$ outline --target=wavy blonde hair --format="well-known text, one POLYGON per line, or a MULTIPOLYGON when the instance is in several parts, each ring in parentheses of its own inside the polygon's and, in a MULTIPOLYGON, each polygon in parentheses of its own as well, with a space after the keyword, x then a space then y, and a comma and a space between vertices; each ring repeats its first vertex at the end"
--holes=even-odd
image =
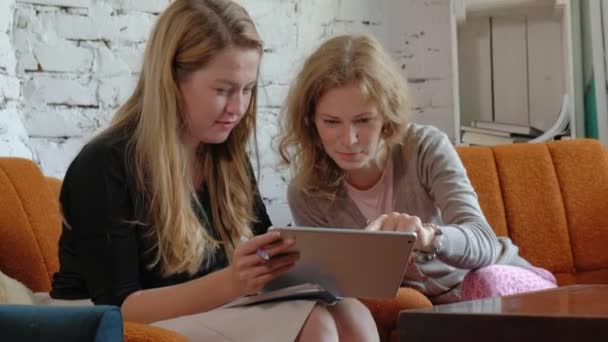
POLYGON ((210 193, 213 222, 200 223, 196 211, 204 212, 197 198, 190 165, 188 151, 180 139, 185 128, 185 120, 181 114, 181 98, 178 81, 204 66, 222 50, 230 46, 255 49, 262 53, 262 42, 249 15, 240 5, 228 0, 176 0, 159 17, 147 44, 141 73, 136 88, 125 104, 120 107, 110 126, 101 134, 108 134, 128 128, 133 134, 128 141, 129 163, 136 176, 137 193, 142 195, 136 201, 143 209, 138 218, 154 229, 149 231, 155 242, 155 255, 149 267, 159 266, 163 276, 184 272, 194 274, 204 261, 209 262, 218 246, 223 244, 230 259, 236 237, 251 234, 250 225, 253 220, 253 187, 246 146, 253 131, 255 135, 257 85, 253 88, 252 98, 246 113, 223 144, 200 144, 197 154, 203 170, 203 177, 210 193), (217 242, 201 225, 212 223, 222 240, 217 242))
POLYGON ((316 107, 321 97, 329 90, 353 84, 358 85, 366 103, 375 103, 383 119, 382 137, 389 149, 403 142, 408 123, 409 105, 408 88, 399 68, 377 40, 369 35, 342 35, 330 39, 321 45, 304 63, 289 91, 281 118, 281 132, 278 137, 278 146, 282 166, 291 166, 293 174, 292 184, 306 193, 334 199, 341 187, 345 175, 343 171, 324 150, 314 122, 316 107))

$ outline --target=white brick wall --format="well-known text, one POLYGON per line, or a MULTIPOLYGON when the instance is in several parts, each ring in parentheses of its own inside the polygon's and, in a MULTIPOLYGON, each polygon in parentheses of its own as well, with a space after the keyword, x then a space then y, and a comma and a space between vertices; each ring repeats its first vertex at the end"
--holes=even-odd
MULTIPOLYGON (((114 111, 129 95, 136 81, 146 39, 158 13, 167 6, 169 0, 0 0, 0 155, 17 155, 36 160, 47 175, 62 177, 69 162, 95 131, 107 124, 114 111)), ((285 201, 286 177, 275 170, 276 158, 269 144, 276 131, 277 117, 289 83, 305 57, 323 40, 335 34, 350 32, 363 32, 375 34, 389 49, 407 72, 416 98, 415 108, 416 120, 435 124, 447 130, 452 126, 451 83, 448 0, 387 0, 379 1, 357 0, 239 0, 252 15, 265 42, 261 79, 259 140, 261 169, 260 184, 272 219, 280 225, 289 222, 291 217, 285 201)))
POLYGON ((16 74, 16 65, 15 50, 11 39, 13 22, 13 12, 15 4, 15 0, 4 0, 0 2, 0 155, 22 157, 31 159, 34 158, 30 147, 28 133, 23 124, 19 99, 20 99, 21 88, 19 80, 16 74))

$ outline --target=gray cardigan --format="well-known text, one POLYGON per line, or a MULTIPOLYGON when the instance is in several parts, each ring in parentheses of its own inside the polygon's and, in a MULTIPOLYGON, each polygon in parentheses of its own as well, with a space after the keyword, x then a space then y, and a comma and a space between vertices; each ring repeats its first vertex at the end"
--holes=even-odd
MULTIPOLYGON (((486 220, 480 208, 477 197, 459 157, 446 135, 434 127, 415 124, 410 124, 404 143, 392 151, 393 164, 394 211, 418 216, 424 223, 436 223, 444 232, 443 248, 436 260, 425 263, 419 263, 409 266, 403 281, 403 285, 417 289, 429 297, 435 303, 451 302, 459 299, 459 286, 468 271, 496 263, 526 267, 530 264, 518 255, 518 248, 507 238, 498 238, 486 220)), ((328 200, 307 195, 290 184, 288 191, 288 201, 296 224, 300 226, 353 228, 363 228, 367 225, 366 219, 344 189, 339 193, 337 198, 333 203, 328 200)))

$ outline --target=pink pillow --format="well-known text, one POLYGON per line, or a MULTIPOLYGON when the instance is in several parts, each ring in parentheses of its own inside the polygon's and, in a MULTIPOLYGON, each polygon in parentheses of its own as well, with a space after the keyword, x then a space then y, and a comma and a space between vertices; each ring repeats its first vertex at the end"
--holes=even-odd
POLYGON ((556 281, 554 276, 547 270, 533 266, 528 269, 515 266, 505 265, 490 265, 468 273, 461 284, 461 300, 471 300, 483 298, 503 296, 520 293, 547 289, 556 287, 556 281))

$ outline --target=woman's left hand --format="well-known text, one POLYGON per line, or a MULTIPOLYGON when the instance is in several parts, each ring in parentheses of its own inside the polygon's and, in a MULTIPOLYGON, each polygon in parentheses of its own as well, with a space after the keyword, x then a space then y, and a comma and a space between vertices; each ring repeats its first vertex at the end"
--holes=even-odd
POLYGON ((371 231, 395 231, 412 232, 416 233, 417 237, 414 249, 419 251, 428 252, 432 250, 432 243, 435 233, 434 228, 423 224, 419 217, 397 212, 394 212, 389 214, 384 214, 380 216, 366 227, 365 229, 371 231))

